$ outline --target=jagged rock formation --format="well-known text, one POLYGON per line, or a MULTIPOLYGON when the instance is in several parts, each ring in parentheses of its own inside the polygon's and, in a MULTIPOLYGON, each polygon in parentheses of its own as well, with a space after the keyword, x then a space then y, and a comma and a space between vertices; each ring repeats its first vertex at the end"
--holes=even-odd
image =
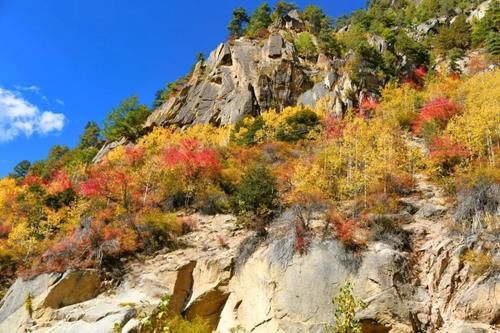
POLYGON ((330 95, 337 111, 343 113, 352 103, 352 93, 357 94, 357 90, 347 74, 338 76, 336 72, 345 61, 338 59, 334 59, 323 54, 319 56, 318 65, 310 63, 300 58, 293 44, 286 38, 287 34, 293 36, 304 29, 304 23, 295 10, 273 22, 270 28, 271 33, 267 40, 252 40, 244 37, 221 44, 211 53, 206 62, 197 64, 189 80, 181 89, 179 93, 173 96, 151 115, 144 126, 148 127, 159 125, 176 124, 181 126, 200 123, 225 124, 234 123, 246 115, 255 115, 272 108, 279 109, 299 103, 313 106, 320 98, 330 95), (324 83, 314 85, 313 78, 322 78, 324 83))
POLYGON ((235 122, 245 115, 258 115, 261 111, 274 107, 280 108, 296 104, 296 97, 308 89, 311 85, 307 72, 307 67, 300 64, 292 44, 286 41, 279 35, 271 35, 263 45, 258 41, 243 39, 221 44, 210 55, 205 64, 198 64, 190 80, 177 96, 172 97, 148 118, 147 126, 172 123, 183 125, 202 123, 226 124, 235 122))

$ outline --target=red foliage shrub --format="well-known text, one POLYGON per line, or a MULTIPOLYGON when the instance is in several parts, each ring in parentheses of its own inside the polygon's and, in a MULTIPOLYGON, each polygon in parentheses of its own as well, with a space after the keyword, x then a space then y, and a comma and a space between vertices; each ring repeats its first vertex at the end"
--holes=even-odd
POLYGON ((462 145, 458 143, 454 143, 449 136, 438 137, 434 138, 430 147, 431 157, 437 159, 443 160, 453 158, 466 158, 470 156, 470 152, 467 148, 462 145))
POLYGON ((427 75, 428 71, 426 67, 421 65, 414 70, 413 71, 407 78, 403 80, 404 84, 406 84, 411 87, 411 88, 416 90, 420 90, 423 88, 426 75, 427 75))
POLYGON ((376 99, 370 96, 364 96, 360 103, 360 112, 364 114, 368 113, 368 112, 376 110, 380 105, 380 102, 376 99))
POLYGON ((217 240, 220 247, 224 248, 228 247, 227 241, 225 240, 224 236, 220 235, 217 235, 217 240))
POLYGON ((307 235, 306 228, 305 230, 303 223, 299 222, 298 220, 295 224, 296 239, 295 246, 295 252, 297 252, 302 255, 306 253, 309 244, 309 240, 307 239, 307 235))
POLYGON ((337 139, 342 137, 343 133, 344 130, 346 126, 346 122, 340 118, 333 114, 330 114, 326 120, 324 125, 325 129, 325 134, 327 139, 337 139))
POLYGON ((426 76, 428 72, 427 68, 424 66, 422 65, 418 67, 413 71, 413 76, 418 79, 422 80, 425 79, 426 76))
POLYGON ((357 246, 362 245, 361 239, 358 237, 361 227, 360 223, 354 219, 348 219, 338 212, 333 211, 329 213, 328 222, 334 227, 337 237, 344 245, 349 246, 357 246))
POLYGON ((69 189, 73 186, 68 174, 65 170, 61 169, 54 171, 54 172, 48 185, 48 189, 51 194, 63 192, 69 189))
POLYGON ((200 175, 211 176, 220 172, 221 168, 219 157, 216 151, 212 149, 204 147, 198 140, 192 139, 183 139, 178 146, 167 148, 164 152, 164 161, 166 166, 170 168, 180 168, 187 177, 196 177, 200 175))
POLYGON ((263 39, 268 37, 270 33, 268 29, 264 28, 262 28, 257 31, 256 36, 259 39, 263 39))
POLYGON ((128 146, 125 150, 125 161, 130 165, 134 165, 140 162, 143 158, 145 153, 145 149, 141 147, 133 146, 128 146))
POLYGON ((194 218, 189 216, 184 216, 186 217, 181 217, 179 218, 181 226, 182 234, 186 234, 190 232, 194 231, 198 229, 198 223, 194 218))
POLYGON ((24 185, 28 186, 37 185, 43 185, 43 186, 47 185, 47 181, 35 174, 28 174, 23 180, 21 184, 24 185))
POLYGON ((412 130, 417 134, 421 134, 422 128, 426 122, 434 121, 438 123, 443 129, 449 120, 460 111, 460 106, 446 98, 439 98, 430 101, 425 104, 417 118, 412 125, 412 130))
POLYGON ((1 224, 0 227, 0 238, 5 237, 7 237, 11 230, 12 230, 12 226, 9 224, 1 224))
POLYGON ((80 183, 79 188, 79 192, 84 196, 91 197, 95 197, 100 196, 104 194, 106 180, 103 174, 99 172, 92 170, 89 175, 89 177, 85 182, 80 183))

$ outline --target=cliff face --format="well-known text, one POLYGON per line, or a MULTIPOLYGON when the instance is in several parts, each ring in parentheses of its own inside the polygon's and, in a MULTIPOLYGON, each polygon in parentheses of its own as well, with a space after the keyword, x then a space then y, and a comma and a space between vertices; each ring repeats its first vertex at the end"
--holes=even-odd
POLYGON ((340 114, 353 103, 352 98, 347 96, 348 89, 356 95, 357 90, 347 75, 343 76, 336 72, 345 60, 320 55, 318 63, 311 63, 301 58, 292 43, 287 40, 286 36, 293 36, 304 30, 304 24, 295 11, 274 22, 270 29, 270 36, 264 40, 252 40, 245 37, 221 44, 211 53, 206 61, 197 64, 187 83, 180 90, 151 115, 147 122, 146 127, 171 124, 186 125, 203 123, 222 124, 234 123, 246 115, 257 115, 271 108, 279 109, 298 104, 313 105, 321 98, 329 95, 331 106, 340 114))
POLYGON ((310 224, 314 233, 307 251, 301 255, 295 251, 294 212, 288 210, 270 226, 267 237, 237 228, 231 215, 210 217, 199 215, 192 216, 198 223, 198 229, 180 239, 185 248, 139 261, 132 261, 124 265, 125 276, 119 285, 99 294, 95 271, 81 271, 41 275, 32 280, 18 280, 9 290, 0 307, 0 332, 86 333, 91 332, 137 332, 140 326, 139 314, 151 312, 164 294, 171 295, 170 306, 174 312, 181 313, 187 318, 204 317, 217 332, 228 333, 237 327, 243 332, 271 333, 324 332, 325 325, 332 320, 332 298, 346 279, 355 284, 355 294, 367 303, 367 308, 358 314, 364 332, 443 332, 496 332, 500 323, 500 289, 497 276, 475 276, 463 258, 465 249, 481 246, 481 240, 466 240, 443 232, 443 224, 450 219, 453 212, 439 189, 419 175, 417 189, 411 196, 402 198, 400 216, 407 221, 401 232, 368 244, 365 249, 356 251, 347 249, 335 239, 321 237, 326 223, 319 215, 310 224), (23 304, 28 291, 32 296, 33 315, 31 319, 23 304))

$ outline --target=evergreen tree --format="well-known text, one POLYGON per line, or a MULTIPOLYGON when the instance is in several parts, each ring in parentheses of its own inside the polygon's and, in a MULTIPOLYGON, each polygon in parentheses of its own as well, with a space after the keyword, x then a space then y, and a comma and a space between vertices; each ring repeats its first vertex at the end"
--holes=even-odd
POLYGON ((470 34, 470 25, 466 21, 466 17, 462 14, 457 17, 453 23, 449 26, 442 27, 434 38, 433 43, 437 50, 442 54, 448 54, 451 50, 455 49, 462 50, 466 49, 470 44, 471 39, 470 34))
POLYGON ((27 174, 31 166, 31 164, 28 160, 24 160, 20 162, 14 167, 14 168, 12 173, 9 176, 16 179, 23 179, 27 174))
POLYGON ((285 15, 291 11, 299 8, 293 3, 289 3, 285 1, 281 0, 276 3, 275 8, 275 9, 272 15, 272 19, 274 20, 285 15))
POLYGON ((115 108, 108 114, 104 124, 103 134, 105 138, 111 141, 119 140, 123 137, 133 140, 137 138, 142 132, 142 127, 145 121, 150 114, 149 108, 143 104, 139 104, 137 96, 133 96, 121 102, 119 106, 115 108))
POLYGON ((246 30, 246 34, 251 38, 255 38, 261 30, 266 29, 271 23, 271 9, 268 4, 269 3, 264 2, 253 12, 251 16, 246 30))
POLYGON ((332 25, 331 19, 318 7, 314 5, 309 5, 304 8, 303 15, 304 19, 309 23, 309 29, 311 33, 317 34, 323 29, 331 29, 332 25))
POLYGON ((244 24, 247 24, 249 22, 249 18, 247 13, 245 9, 241 7, 237 8, 233 11, 233 13, 232 19, 230 22, 228 26, 229 33, 231 37, 236 37, 234 38, 240 37, 244 34, 243 33, 244 24))
POLYGON ((80 140, 78 146, 78 148, 82 149, 99 147, 101 145, 102 141, 100 134, 101 130, 98 125, 95 121, 91 121, 86 124, 83 132, 80 136, 80 140))

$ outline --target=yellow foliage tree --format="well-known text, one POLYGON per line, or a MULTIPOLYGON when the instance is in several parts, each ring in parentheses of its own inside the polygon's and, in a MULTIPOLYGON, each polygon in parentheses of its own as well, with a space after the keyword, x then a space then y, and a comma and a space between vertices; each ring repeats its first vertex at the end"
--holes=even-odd
POLYGON ((490 165, 495 167, 496 163, 495 152, 499 152, 500 136, 500 89, 500 70, 474 76, 463 83, 459 88, 459 95, 463 101, 464 109, 462 114, 453 118, 449 123, 445 132, 449 135, 456 141, 462 144, 469 149, 473 156, 481 158, 487 158, 490 165))

